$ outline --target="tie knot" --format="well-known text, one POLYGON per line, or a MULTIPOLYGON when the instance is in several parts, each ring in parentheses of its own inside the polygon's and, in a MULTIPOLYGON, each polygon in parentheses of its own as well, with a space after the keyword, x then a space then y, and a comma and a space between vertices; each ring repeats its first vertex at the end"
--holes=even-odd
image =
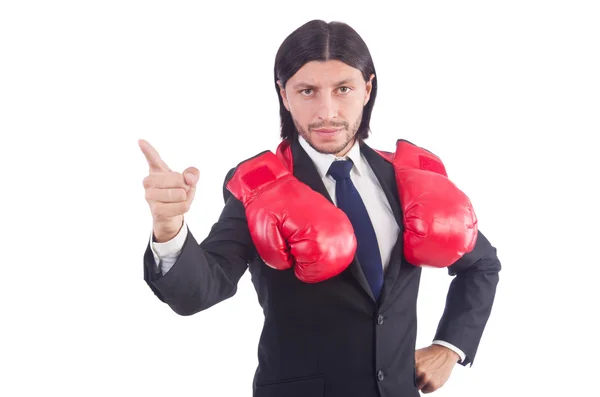
POLYGON ((332 163, 328 171, 329 176, 330 175, 337 181, 350 178, 350 172, 353 166, 353 162, 349 160, 341 161, 343 160, 337 160, 332 163))

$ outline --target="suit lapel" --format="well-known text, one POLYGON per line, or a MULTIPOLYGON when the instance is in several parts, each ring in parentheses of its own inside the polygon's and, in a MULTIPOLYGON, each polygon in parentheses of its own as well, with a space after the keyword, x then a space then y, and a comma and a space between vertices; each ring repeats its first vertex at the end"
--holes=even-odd
POLYGON ((328 192, 317 170, 309 156, 296 139, 292 141, 291 147, 293 160, 293 170, 294 176, 317 192, 325 196, 333 205, 333 201, 328 192))

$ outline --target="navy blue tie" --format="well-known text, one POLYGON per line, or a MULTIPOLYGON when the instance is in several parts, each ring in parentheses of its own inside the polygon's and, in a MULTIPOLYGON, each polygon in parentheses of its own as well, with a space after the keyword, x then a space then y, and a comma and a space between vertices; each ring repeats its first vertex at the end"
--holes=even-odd
POLYGON ((330 167, 328 172, 336 181, 336 198, 337 206, 346 213, 353 226, 357 240, 357 256, 363 270, 365 276, 376 298, 378 301, 383 282, 383 275, 382 262, 377 239, 372 223, 362 199, 350 178, 350 172, 353 166, 352 161, 343 161, 334 161, 330 167))

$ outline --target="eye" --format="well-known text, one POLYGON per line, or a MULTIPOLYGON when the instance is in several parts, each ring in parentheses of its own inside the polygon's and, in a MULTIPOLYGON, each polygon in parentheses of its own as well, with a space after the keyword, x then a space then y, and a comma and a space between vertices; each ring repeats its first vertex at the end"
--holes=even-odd
POLYGON ((350 92, 352 90, 348 87, 344 86, 339 88, 342 94, 346 94, 350 92))
POLYGON ((304 89, 300 91, 300 93, 306 96, 311 94, 312 93, 312 89, 304 89))

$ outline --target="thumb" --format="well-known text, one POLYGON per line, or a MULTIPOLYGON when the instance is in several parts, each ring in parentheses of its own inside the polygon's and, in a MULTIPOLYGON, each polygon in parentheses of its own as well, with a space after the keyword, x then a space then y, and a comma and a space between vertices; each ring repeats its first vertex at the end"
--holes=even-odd
POLYGON ((189 187, 187 191, 187 197, 186 201, 190 207, 195 197, 196 187, 199 177, 199 170, 194 167, 190 167, 183 171, 183 174, 185 182, 189 187))
POLYGON ((188 168, 184 170, 182 174, 183 174, 184 178, 186 184, 193 188, 195 187, 198 181, 199 177, 199 171, 197 168, 193 167, 188 167, 188 168))

